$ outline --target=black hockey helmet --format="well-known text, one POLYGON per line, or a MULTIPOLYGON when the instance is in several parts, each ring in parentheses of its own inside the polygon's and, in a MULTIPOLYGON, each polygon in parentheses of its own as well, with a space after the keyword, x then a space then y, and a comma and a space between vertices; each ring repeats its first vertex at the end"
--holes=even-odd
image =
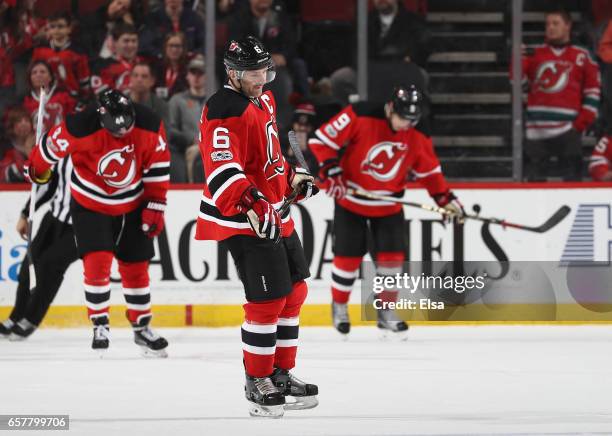
POLYGON ((415 85, 405 86, 401 85, 395 87, 389 102, 392 104, 392 111, 402 118, 406 119, 411 121, 413 126, 417 124, 421 118, 422 112, 423 98, 422 94, 415 85))
POLYGON ((102 92, 98 97, 97 103, 99 116, 102 126, 116 136, 123 136, 131 129, 135 122, 135 111, 134 106, 129 98, 119 91, 113 89, 109 89, 102 92))
POLYGON ((267 68, 266 83, 271 82, 275 77, 274 63, 271 55, 260 41, 256 38, 252 36, 248 36, 244 38, 230 41, 225 51, 223 59, 226 70, 236 70, 239 74, 240 80, 242 72, 250 70, 258 70, 263 68, 267 68))

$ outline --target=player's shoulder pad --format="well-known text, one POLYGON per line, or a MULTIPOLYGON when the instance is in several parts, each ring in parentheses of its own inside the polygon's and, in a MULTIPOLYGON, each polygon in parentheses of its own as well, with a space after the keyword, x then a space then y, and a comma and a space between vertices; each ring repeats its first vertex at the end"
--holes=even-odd
POLYGON ((69 134, 77 138, 85 137, 91 135, 102 128, 97 112, 97 107, 95 103, 88 106, 85 110, 72 114, 67 115, 65 123, 69 134))
POLYGON ((158 115, 149 108, 143 105, 134 102, 135 114, 136 112, 135 127, 156 133, 160 130, 161 119, 158 115))
POLYGON ((240 117, 247 109, 250 103, 249 99, 237 92, 227 88, 222 88, 210 98, 206 104, 207 108, 207 120, 224 119, 235 117, 240 117))
POLYGON ((353 110, 358 117, 369 117, 373 118, 386 119, 384 108, 384 104, 380 103, 376 103, 366 101, 362 102, 359 102, 352 105, 353 110))

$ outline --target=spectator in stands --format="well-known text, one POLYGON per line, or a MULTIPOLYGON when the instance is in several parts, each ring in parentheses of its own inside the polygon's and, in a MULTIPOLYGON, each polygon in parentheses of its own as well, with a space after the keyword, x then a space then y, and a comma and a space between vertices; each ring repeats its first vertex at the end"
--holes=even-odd
POLYGON ((185 34, 186 51, 204 53, 204 24, 199 15, 192 10, 184 7, 182 0, 164 0, 164 7, 151 14, 145 25, 145 28, 142 33, 140 51, 144 56, 161 57, 161 49, 163 40, 168 33, 180 31, 185 34))
POLYGON ((141 104, 153 110, 162 120, 166 129, 169 124, 169 114, 167 102, 157 97, 153 91, 155 81, 155 77, 151 65, 144 61, 138 61, 133 67, 130 74, 129 86, 129 90, 128 94, 133 102, 141 104))
POLYGON ((4 113, 5 109, 13 104, 15 99, 15 77, 11 52, 12 47, 11 45, 12 39, 10 34, 5 30, 0 35, 0 118, 4 113))
POLYGON ((34 125, 36 125, 41 88, 44 88, 46 94, 43 115, 43 131, 48 131, 55 125, 60 124, 67 114, 74 112, 76 105, 76 100, 57 84, 50 66, 43 60, 33 61, 29 69, 30 94, 25 97, 23 102, 23 106, 30 114, 34 125))
POLYGON ((8 110, 6 114, 5 128, 6 136, 6 143, 0 146, 0 183, 17 183, 24 182, 23 170, 23 166, 34 144, 35 140, 32 121, 28 112, 24 108, 17 107, 8 110))
POLYGON ((594 181, 604 181, 608 182, 612 181, 612 171, 611 167, 612 157, 612 134, 608 134, 603 136, 594 148, 590 158, 589 169, 589 173, 594 181))
POLYGON ((200 120, 203 108, 207 98, 205 93, 206 89, 205 63, 203 56, 197 56, 188 63, 187 76, 188 90, 175 94, 169 101, 170 123, 168 129, 168 138, 171 145, 171 182, 184 183, 192 179, 193 163, 195 157, 199 155, 198 140, 200 120), (189 149, 189 159, 186 158, 189 149))
POLYGON ((600 93, 599 67, 587 50, 570 43, 572 20, 566 11, 558 10, 546 14, 545 44, 535 47, 532 54, 524 55, 522 61, 523 81, 528 87, 526 131, 527 140, 525 145, 526 165, 525 174, 528 180, 542 180, 551 175, 554 169, 549 162, 551 157, 557 157, 559 175, 565 180, 580 180, 582 172, 582 134, 593 122, 597 115, 600 93))
POLYGON ((601 113, 602 117, 604 118, 603 123, 608 130, 612 131, 612 19, 610 19, 605 28, 604 32, 599 41, 597 49, 597 54, 603 63, 602 68, 602 91, 603 103, 601 113))
MULTIPOLYGON (((407 11, 402 2, 395 0, 374 0, 374 7, 368 18, 368 45, 369 69, 371 74, 379 75, 388 72, 387 76, 401 69, 400 75, 405 77, 396 77, 388 83, 398 82, 418 83, 421 89, 427 89, 427 82, 426 73, 421 66, 425 64, 429 55, 429 35, 423 18, 415 13, 407 11)), ((330 76, 334 95, 345 104, 349 103, 350 96, 357 93, 356 84, 356 71, 350 67, 345 67, 337 70, 330 76)), ((384 92, 378 92, 381 96, 389 93, 391 89, 384 89, 384 92)))
POLYGON ((143 60, 137 55, 138 45, 138 34, 136 28, 131 25, 123 23, 117 23, 113 28, 112 32, 114 49, 114 57, 106 59, 98 59, 94 64, 91 85, 93 91, 97 94, 108 88, 114 88, 126 93, 129 89, 130 75, 133 65, 143 60))
MULTIPOLYGON (((305 168, 312 174, 317 173, 319 168, 318 162, 308 146, 308 138, 314 133, 315 127, 316 112, 313 104, 307 101, 303 101, 297 105, 292 117, 291 129, 296 133, 296 137, 309 168, 305 168)), ((289 163, 293 165, 301 166, 297 160, 290 146, 287 133, 288 129, 281 134, 281 145, 283 154, 289 163)))
POLYGON ((90 58, 109 58, 113 56, 113 43, 112 32, 113 28, 116 23, 122 23, 132 25, 137 29, 141 28, 143 21, 143 6, 141 0, 110 0, 107 4, 100 7, 92 14, 83 18, 81 24, 79 37, 83 45, 86 49, 90 58))
POLYGON ((187 88, 186 74, 188 59, 186 48, 185 35, 181 32, 172 32, 167 34, 164 40, 163 51, 163 57, 158 64, 157 74, 156 94, 161 98, 167 100, 175 94, 184 90, 187 88))
POLYGON ((72 23, 71 17, 68 13, 60 12, 50 17, 48 24, 50 39, 48 43, 35 48, 32 57, 32 61, 45 60, 51 67, 59 85, 66 90, 74 97, 84 99, 88 97, 90 89, 90 72, 87 55, 83 49, 71 41, 72 23))
POLYGON ((249 0, 232 15, 228 22, 229 39, 239 39, 251 35, 257 37, 271 53, 275 64, 277 73, 275 79, 269 86, 276 98, 279 125, 287 127, 291 117, 291 107, 289 103, 289 96, 295 82, 297 91, 304 96, 309 96, 308 76, 304 61, 297 57, 297 49, 294 31, 290 19, 281 3, 275 3, 271 0, 249 0))

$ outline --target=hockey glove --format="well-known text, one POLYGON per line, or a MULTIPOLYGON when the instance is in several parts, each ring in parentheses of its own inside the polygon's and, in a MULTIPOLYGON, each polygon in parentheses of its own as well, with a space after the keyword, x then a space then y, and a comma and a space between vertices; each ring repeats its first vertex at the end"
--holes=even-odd
POLYGON ((445 221, 454 223, 463 224, 465 220, 465 211, 461 203, 454 194, 454 193, 450 191, 446 191, 445 193, 434 195, 433 197, 437 205, 450 213, 444 215, 445 221))
POLYGON ((141 216, 142 224, 141 228, 147 237, 153 238, 159 235, 162 231, 164 227, 164 212, 166 205, 165 200, 149 200, 141 216))
POLYGON ((282 228, 281 217, 271 204, 254 186, 251 186, 244 191, 237 206, 236 206, 240 212, 245 214, 250 225, 253 230, 259 238, 272 240, 276 243, 280 241, 282 228))
POLYGON ((25 180, 30 183, 34 183, 39 185, 43 185, 48 183, 51 179, 53 174, 52 170, 50 168, 46 170, 40 175, 35 174, 32 167, 31 169, 28 161, 24 166, 23 172, 25 180))
POLYGON ((319 170, 319 176, 327 193, 327 195, 337 200, 343 199, 347 192, 347 187, 343 175, 343 171, 336 159, 331 159, 322 163, 321 164, 319 170))
POLYGON ((314 183, 314 178, 307 170, 300 167, 292 167, 291 165, 289 175, 289 183, 293 191, 294 190, 299 190, 296 202, 302 202, 317 194, 319 192, 319 188, 314 183))

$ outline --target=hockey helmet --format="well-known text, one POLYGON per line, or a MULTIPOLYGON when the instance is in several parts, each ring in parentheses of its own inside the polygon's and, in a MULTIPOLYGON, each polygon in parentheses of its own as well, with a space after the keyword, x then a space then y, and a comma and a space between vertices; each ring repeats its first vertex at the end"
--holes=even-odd
POLYGON ((122 136, 129 132, 135 122, 135 111, 134 106, 130 99, 122 93, 113 89, 109 89, 102 92, 98 97, 97 106, 98 104, 98 112, 101 124, 104 128, 108 130, 115 136, 122 136))
POLYGON ((261 42, 256 38, 252 36, 248 36, 245 38, 230 41, 225 51, 223 59, 226 70, 234 70, 238 72, 238 78, 242 80, 242 75, 244 71, 253 70, 258 70, 263 68, 267 68, 266 83, 273 81, 275 77, 274 63, 271 55, 265 48, 261 42))
POLYGON ((413 126, 417 124, 421 118, 422 112, 423 98, 422 94, 415 85, 405 86, 401 85, 394 88, 390 102, 392 105, 392 111, 400 117, 411 121, 413 126))

